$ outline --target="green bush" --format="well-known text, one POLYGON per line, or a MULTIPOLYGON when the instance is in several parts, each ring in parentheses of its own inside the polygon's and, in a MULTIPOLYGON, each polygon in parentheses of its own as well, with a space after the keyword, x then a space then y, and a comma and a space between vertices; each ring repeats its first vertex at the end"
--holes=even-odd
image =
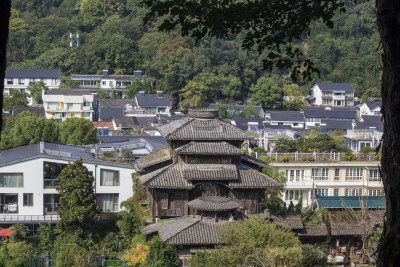
POLYGON ((86 251, 82 246, 81 248, 78 244, 72 243, 64 243, 66 244, 62 244, 56 258, 56 263, 57 267, 72 267, 91 266, 95 266, 94 264, 90 262, 91 256, 88 251, 86 251))
POLYGON ((362 154, 366 154, 375 153, 376 151, 376 149, 372 147, 367 146, 362 148, 361 148, 359 152, 362 154))

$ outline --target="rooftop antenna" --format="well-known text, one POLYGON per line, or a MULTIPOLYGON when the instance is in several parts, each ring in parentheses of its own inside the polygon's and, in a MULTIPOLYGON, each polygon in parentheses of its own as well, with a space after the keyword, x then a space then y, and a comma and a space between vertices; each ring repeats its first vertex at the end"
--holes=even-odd
POLYGON ((80 37, 79 33, 76 33, 75 35, 72 33, 70 33, 70 47, 73 48, 74 46, 79 47, 80 45, 80 37))

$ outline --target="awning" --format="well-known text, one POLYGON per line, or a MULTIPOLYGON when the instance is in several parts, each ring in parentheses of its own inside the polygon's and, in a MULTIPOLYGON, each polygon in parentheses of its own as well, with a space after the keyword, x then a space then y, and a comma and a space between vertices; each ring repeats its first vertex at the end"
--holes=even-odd
POLYGON ((346 92, 344 91, 331 91, 335 94, 340 94, 338 93, 343 94, 346 92))

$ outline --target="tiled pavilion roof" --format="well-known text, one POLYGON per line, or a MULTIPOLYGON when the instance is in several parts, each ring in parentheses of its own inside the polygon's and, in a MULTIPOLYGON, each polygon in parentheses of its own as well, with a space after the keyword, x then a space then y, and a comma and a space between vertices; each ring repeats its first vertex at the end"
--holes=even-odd
POLYGON ((195 142, 193 141, 183 146, 176 149, 175 150, 177 154, 182 155, 180 154, 199 155, 240 155, 244 154, 244 151, 226 142, 195 142))
POLYGON ((200 197, 189 202, 188 201, 188 206, 197 210, 204 211, 224 211, 233 210, 239 208, 239 204, 236 202, 224 197, 214 196, 208 196, 204 197, 200 197))

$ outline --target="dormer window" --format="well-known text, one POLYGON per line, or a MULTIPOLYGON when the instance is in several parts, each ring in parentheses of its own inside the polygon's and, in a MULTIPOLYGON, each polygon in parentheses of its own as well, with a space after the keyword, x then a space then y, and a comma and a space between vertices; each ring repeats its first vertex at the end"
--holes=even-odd
POLYGON ((143 91, 139 91, 139 97, 144 97, 145 96, 145 92, 143 91))
POLYGON ((163 92, 161 91, 157 91, 157 96, 158 98, 162 98, 163 96, 163 92))

